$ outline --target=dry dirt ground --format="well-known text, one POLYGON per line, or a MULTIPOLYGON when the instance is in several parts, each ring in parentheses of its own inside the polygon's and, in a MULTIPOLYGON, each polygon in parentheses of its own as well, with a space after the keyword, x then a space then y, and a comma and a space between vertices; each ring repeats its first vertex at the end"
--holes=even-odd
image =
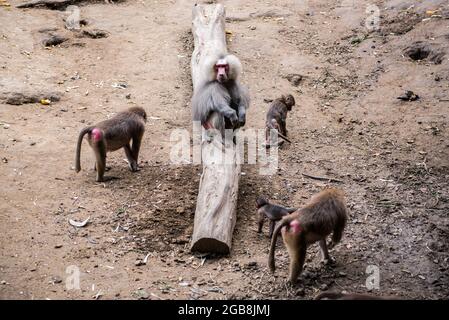
POLYGON ((279 170, 275 176, 259 176, 258 165, 244 165, 240 185, 236 228, 231 252, 228 256, 194 255, 189 250, 201 166, 170 164, 170 130, 191 127, 190 110, 191 85, 189 60, 192 49, 191 22, 192 0, 124 1, 113 4, 90 0, 79 4, 81 18, 88 22, 78 33, 64 28, 65 11, 45 8, 17 9, 22 0, 0 0, 0 295, 4 299, 309 299, 326 289, 366 293, 367 266, 378 266, 381 286, 371 294, 393 295, 413 299, 447 299, 449 295, 449 139, 449 7, 447 1, 376 0, 366 1, 339 0, 223 1, 227 9, 230 50, 241 58, 245 70, 241 81, 249 86, 252 102, 246 126, 250 128, 263 128, 268 101, 284 93, 294 93, 297 103, 288 119, 289 136, 294 142, 279 149, 279 170), (331 251, 337 262, 332 266, 321 266, 317 246, 311 246, 302 279, 296 286, 287 285, 288 257, 281 243, 277 251, 277 272, 273 275, 267 271, 268 229, 261 235, 256 232, 255 197, 265 195, 276 203, 298 207, 327 185, 339 186, 347 194, 350 219, 342 243, 331 251), (85 142, 82 152, 82 171, 76 175, 73 166, 76 140, 80 129, 133 105, 145 107, 149 117, 140 160, 141 172, 129 173, 122 150, 109 155, 110 174, 119 178, 106 183, 94 183, 93 156, 85 142), (11 106, 11 93, 34 93, 48 96, 47 92, 60 92, 61 100, 47 105, 34 102, 11 106), (51 32, 69 39, 59 45, 46 48, 41 43, 51 32), (80 290, 65 285, 72 270, 80 270, 80 290), (337 178, 343 183, 329 183, 305 178, 302 173, 337 178), (379 9, 379 29, 370 30, 364 23, 377 12, 372 5, 379 9), (79 221, 90 216, 90 223, 82 229, 69 225, 69 218, 79 221), (84 30, 104 29, 108 37, 90 38, 84 30), (398 100, 409 89, 421 97, 415 101, 398 100), (297 87, 286 77, 291 73, 303 76, 297 87), (135 264, 149 254, 146 265, 135 264), (117 88, 116 84, 126 84, 126 88, 117 88))

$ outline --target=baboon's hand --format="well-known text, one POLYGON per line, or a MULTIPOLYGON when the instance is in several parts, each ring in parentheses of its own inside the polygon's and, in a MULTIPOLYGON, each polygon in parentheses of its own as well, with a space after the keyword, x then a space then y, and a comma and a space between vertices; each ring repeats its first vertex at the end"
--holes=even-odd
POLYGON ((243 112, 239 114, 239 120, 238 118, 239 123, 239 127, 243 127, 245 125, 246 121, 246 114, 247 113, 243 112))
POLYGON ((225 113, 225 117, 228 118, 234 128, 235 128, 237 124, 239 119, 238 118, 237 114, 235 110, 231 109, 229 112, 225 113))

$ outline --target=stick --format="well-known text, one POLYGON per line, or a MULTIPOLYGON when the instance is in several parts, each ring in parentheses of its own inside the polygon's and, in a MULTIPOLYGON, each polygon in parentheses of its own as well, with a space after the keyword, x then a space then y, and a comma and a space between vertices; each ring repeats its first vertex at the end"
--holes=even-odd
POLYGON ((313 176, 308 174, 302 173, 303 176, 316 180, 332 182, 341 183, 343 183, 343 181, 341 180, 325 177, 313 176))
POLYGON ((279 138, 280 137, 286 141, 290 143, 292 143, 288 138, 279 132, 278 133, 279 138))

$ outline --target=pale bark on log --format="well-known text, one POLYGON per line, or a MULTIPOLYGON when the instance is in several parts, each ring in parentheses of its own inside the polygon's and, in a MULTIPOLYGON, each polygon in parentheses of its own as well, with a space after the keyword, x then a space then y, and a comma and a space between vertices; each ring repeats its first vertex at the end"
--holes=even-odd
MULTIPOLYGON (((240 165, 237 160, 237 153, 232 144, 226 148, 216 138, 211 141, 202 141, 201 148, 203 171, 200 181, 191 247, 191 251, 218 253, 229 253, 231 248, 233 231, 235 226, 239 179, 240 175, 240 165)), ((191 62, 192 79, 194 91, 199 88, 205 71, 202 67, 205 60, 210 57, 214 57, 220 54, 227 54, 225 27, 225 11, 222 4, 215 5, 196 5, 193 9, 193 16, 192 31, 194 39, 194 49, 191 62)))

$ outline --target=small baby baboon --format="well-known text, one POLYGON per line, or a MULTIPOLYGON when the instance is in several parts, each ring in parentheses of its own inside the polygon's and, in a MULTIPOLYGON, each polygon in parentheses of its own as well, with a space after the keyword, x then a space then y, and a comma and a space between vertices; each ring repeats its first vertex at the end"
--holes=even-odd
POLYGON ((75 166, 76 173, 81 170, 80 159, 81 146, 84 135, 88 134, 87 139, 95 154, 96 158, 95 168, 97 172, 96 182, 100 182, 104 181, 104 174, 106 166, 106 152, 115 151, 123 147, 131 170, 133 172, 138 170, 138 158, 141 142, 145 129, 145 124, 147 119, 145 109, 138 107, 133 107, 125 111, 119 113, 112 118, 98 123, 96 125, 87 127, 82 130, 79 135, 77 144, 75 166), (132 139, 132 146, 129 145, 132 139))
POLYGON ((266 218, 270 219, 269 232, 269 237, 271 238, 275 227, 276 221, 279 221, 283 217, 297 210, 297 208, 288 208, 278 205, 271 204, 268 200, 262 197, 258 197, 256 200, 256 204, 258 216, 258 233, 262 232, 263 225, 266 218))
MULTIPOLYGON (((279 137, 289 142, 292 142, 287 138, 287 134, 286 123, 287 113, 292 110, 292 108, 295 104, 295 98, 290 94, 284 95, 280 98, 274 100, 271 105, 267 113, 266 120, 266 146, 271 147, 270 130, 274 129, 277 130, 279 137)), ((283 142, 283 141, 279 143, 280 146, 283 142)))
POLYGON ((290 273, 289 278, 290 282, 294 283, 302 271, 305 260, 307 247, 311 244, 319 241, 319 243, 322 253, 323 261, 327 263, 331 260, 326 242, 326 237, 332 233, 332 237, 331 248, 341 240, 347 219, 347 211, 342 190, 331 188, 322 191, 313 197, 308 205, 283 218, 276 228, 272 238, 268 262, 270 270, 274 272, 275 268, 274 253, 278 235, 281 230, 284 243, 286 245, 290 258, 290 273))

